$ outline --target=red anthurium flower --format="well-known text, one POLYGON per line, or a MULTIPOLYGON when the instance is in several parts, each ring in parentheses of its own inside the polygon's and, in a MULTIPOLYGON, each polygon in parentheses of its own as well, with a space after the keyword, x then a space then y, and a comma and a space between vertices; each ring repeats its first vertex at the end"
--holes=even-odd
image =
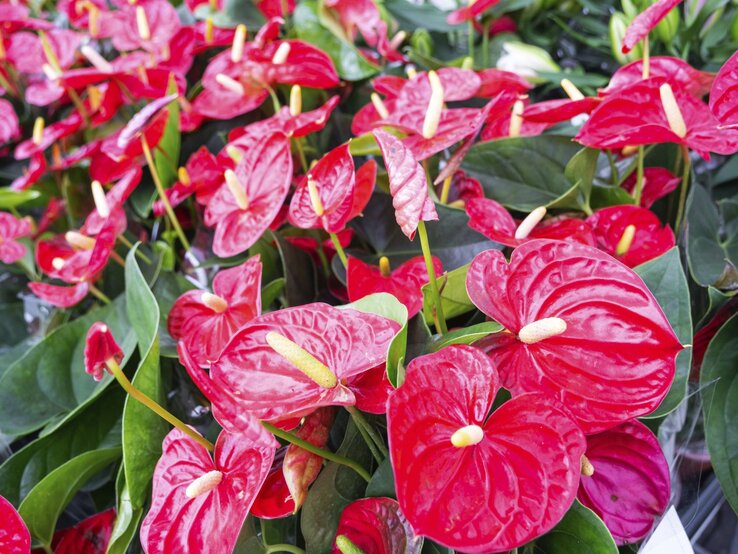
POLYGON ((579 480, 581 461, 586 445, 582 432, 563 406, 553 399, 541 394, 526 394, 508 401, 489 416, 490 410, 500 386, 498 374, 491 360, 476 348, 465 346, 451 346, 432 354, 416 358, 408 365, 404 384, 389 398, 387 416, 390 454, 400 508, 415 532, 455 550, 472 553, 500 552, 517 547, 546 532, 558 522, 574 500, 579 480))
POLYGON ((216 443, 213 460, 204 447, 176 428, 169 433, 162 444, 163 452, 154 472, 151 508, 142 524, 140 534, 142 546, 147 554, 162 554, 174 552, 198 552, 204 554, 220 554, 233 551, 239 533, 250 508, 270 469, 278 443, 257 421, 251 420, 237 432, 222 431, 216 443))
POLYGON ((268 18, 281 18, 290 15, 295 9, 295 0, 286 0, 286 3, 281 0, 257 0, 255 3, 257 8, 268 18), (286 7, 287 11, 288 12, 284 13, 284 8, 286 7))
POLYGON ((141 167, 135 166, 124 174, 116 184, 105 194, 99 182, 91 185, 92 192, 96 207, 87 217, 81 229, 82 233, 88 235, 96 235, 101 232, 106 225, 113 224, 116 235, 121 234, 126 228, 126 218, 123 205, 138 185, 142 176, 141 167))
POLYGON ((315 303, 264 314, 254 319, 236 334, 210 369, 209 377, 194 363, 183 343, 179 344, 180 357, 194 381, 213 404, 214 415, 227 427, 244 413, 269 421, 277 421, 307 414, 321 406, 355 404, 355 396, 343 380, 361 374, 385 361, 388 347, 399 327, 397 323, 376 315, 315 303))
POLYGON ((250 514, 261 519, 276 519, 288 516, 295 512, 294 503, 291 497, 283 472, 283 463, 288 446, 282 446, 276 452, 270 470, 255 499, 250 510, 250 514))
POLYGON ((23 520, 10 502, 0 495, 0 550, 5 553, 10 554, 27 554, 30 552, 31 542, 30 534, 23 520))
MULTIPOLYGON (((672 174, 668 169, 657 167, 649 167, 644 169, 642 186, 641 205, 644 208, 650 208, 656 201, 674 191, 680 183, 681 178, 672 174)), ((621 185, 628 193, 633 193, 637 184, 637 173, 633 172, 621 185)))
MULTIPOLYGON (((553 124, 547 120, 556 118, 548 117, 542 122, 524 116, 525 112, 530 110, 528 97, 520 98, 506 93, 502 93, 494 100, 495 106, 488 116, 486 124, 480 136, 481 142, 501 138, 523 136, 537 136, 553 124)), ((560 100, 565 105, 571 101, 565 100, 560 100)))
POLYGON ((89 291, 89 284, 86 280, 71 286, 61 286, 40 282, 31 282, 28 286, 34 294, 43 300, 54 306, 62 308, 69 308, 81 302, 87 295, 89 291))
POLYGON ((735 99, 738 95, 738 51, 724 64, 715 79, 713 87, 710 93, 709 105, 712 112, 723 126, 730 126, 734 127, 738 126, 738 104, 735 99))
POLYGON ((85 371, 97 381, 100 381, 107 370, 106 364, 110 359, 114 359, 116 363, 120 364, 124 356, 123 351, 116 341, 107 325, 101 322, 96 322, 89 329, 86 338, 84 353, 84 357, 85 371))
POLYGON ((243 252, 256 242, 267 229, 278 213, 289 191, 292 177, 292 159, 289 140, 283 133, 275 133, 265 136, 249 151, 237 165, 235 170, 225 170, 225 181, 213 196, 207 206, 205 213, 205 224, 216 228, 213 244, 215 254, 222 257, 232 256, 243 252))
POLYGON ((86 518, 73 527, 56 532, 52 544, 55 554, 105 554, 111 536, 116 513, 113 508, 86 518))
POLYGON ((530 122, 541 123, 552 125, 568 121, 577 116, 584 114, 589 114, 600 105, 601 99, 597 97, 584 97, 580 99, 558 99, 539 102, 526 107, 523 113, 523 117, 530 122))
POLYGON ((42 152, 51 145, 58 142, 62 139, 75 133, 83 127, 83 119, 78 113, 74 113, 69 117, 50 125, 44 127, 40 139, 30 138, 18 144, 14 152, 14 156, 16 160, 26 159, 35 154, 42 152))
MULTIPOLYGON (((392 294, 408 308, 408 317, 413 317, 423 308, 423 296, 421 288, 429 281, 423 256, 417 256, 412 258, 391 271, 388 259, 384 257, 380 258, 379 266, 374 266, 367 264, 356 258, 350 256, 347 271, 347 288, 350 302, 358 300, 372 293, 385 292, 392 294)), ((433 262, 436 274, 441 275, 443 271, 441 261, 433 256, 433 262)))
POLYGON ((390 133, 377 129, 373 134, 380 148, 388 174, 396 220, 402 231, 411 241, 414 237, 419 221, 437 220, 438 216, 433 202, 428 195, 426 177, 422 167, 413 156, 412 152, 398 139, 390 133))
POLYGON ((597 514, 604 522, 618 545, 635 543, 646 536, 653 526, 655 519, 662 515, 668 505, 670 497, 670 478, 669 467, 657 439, 649 429, 636 419, 599 434, 588 436, 586 454, 590 472, 583 466, 583 475, 579 486, 578 499, 597 514))
POLYGON ((28 219, 19 219, 10 214, 4 212, 0 212, 0 261, 5 264, 10 264, 14 263, 23 257, 26 253, 26 248, 23 244, 19 243, 16 239, 29 236, 32 231, 32 226, 28 219))
POLYGON ((386 364, 382 364, 348 380, 349 387, 353 391, 356 398, 356 407, 361 411, 373 414, 382 414, 386 413, 386 401, 390 394, 395 390, 394 386, 390 383, 386 370, 386 364))
MULTIPOLYGON (((706 72, 698 70, 679 58, 664 56, 652 56, 649 60, 649 77, 666 80, 674 89, 680 89, 698 98, 702 97, 709 93, 715 77, 713 73, 706 72)), ((637 83, 643 80, 643 60, 637 60, 620 68, 613 74, 607 87, 600 91, 601 96, 607 96, 615 93, 621 89, 637 83)))
POLYGON ((83 37, 79 32, 62 29, 53 29, 43 33, 49 47, 54 56, 53 63, 46 54, 42 45, 42 40, 38 34, 30 32, 22 32, 14 33, 10 38, 10 43, 7 48, 7 58, 14 66, 17 71, 28 74, 39 74, 43 72, 42 68, 45 64, 57 71, 68 68, 74 63, 76 51, 83 37))
POLYGON ((0 147, 15 140, 21 136, 18 118, 13 105, 7 100, 0 98, 0 147))
MULTIPOLYGON (((421 538, 415 536, 410 525, 400 509, 399 503, 391 498, 380 497, 378 498, 364 498, 350 504, 342 511, 336 535, 336 543, 344 541, 340 537, 344 537, 348 539, 363 552, 375 554, 420 554, 423 542, 421 538)), ((333 554, 338 554, 342 552, 334 542, 333 554)))
MULTIPOLYGON (((473 199, 478 198, 484 198, 484 192, 483 188, 477 179, 469 176, 462 170, 458 170, 453 173, 448 195, 446 203, 464 206, 473 199)), ((442 195, 443 183, 436 186, 436 191, 439 197, 442 195)))
POLYGON ((513 72, 492 68, 480 70, 477 74, 480 79, 480 87, 475 96, 487 98, 493 98, 502 93, 509 93, 517 96, 526 94, 534 86, 523 77, 513 72))
POLYGON ((334 233, 344 229, 352 213, 356 179, 353 159, 349 151, 349 144, 345 143, 324 155, 301 181, 294 193, 290 203, 289 222, 296 227, 308 229, 322 226, 328 233, 334 233))
POLYGON ((705 325, 695 332, 693 339, 693 347, 690 379, 694 381, 699 381, 700 372, 706 351, 711 341, 720 329, 738 310, 738 297, 734 297, 724 304, 705 325))
POLYGON ((327 0, 324 5, 337 14, 345 33, 350 42, 355 42, 357 30, 369 47, 377 47, 380 42, 387 37, 387 25, 383 20, 376 4, 371 0, 327 0))
POLYGON ((591 227, 596 238, 598 247, 616 258, 629 267, 634 267, 659 256, 675 246, 675 237, 670 227, 662 225, 659 219, 654 213, 647 209, 631 205, 622 205, 605 208, 598 210, 586 220, 591 227))
POLYGON ((483 234, 492 240, 501 244, 514 247, 534 239, 541 238, 555 239, 576 242, 593 246, 596 242, 592 229, 586 222, 580 219, 563 216, 555 217, 543 220, 547 210, 543 207, 537 208, 522 221, 515 220, 503 206, 494 200, 483 198, 473 198, 466 203, 466 210, 469 217, 468 226, 483 234))
POLYGON ((720 129, 720 123, 702 101, 679 89, 672 89, 669 84, 660 79, 648 79, 620 90, 616 93, 607 97, 593 113, 577 135, 576 140, 589 147, 604 149, 619 149, 629 146, 662 143, 675 143, 691 148, 708 160, 710 152, 730 155, 738 150, 738 130, 720 129))
POLYGON ((239 266, 219 271, 213 281, 213 293, 196 290, 187 291, 176 300, 168 316, 168 331, 175 340, 182 340, 192 356, 200 366, 208 366, 217 358, 233 335, 248 322, 261 313, 261 281, 262 267, 258 254, 239 266))
POLYGON ((658 0, 641 13, 635 17, 626 30, 623 40, 622 48, 622 52, 627 54, 633 49, 636 44, 648 36, 651 30, 655 28, 668 14, 672 9, 682 2, 682 0, 658 0))
POLYGON ((479 341, 500 368, 504 386, 515 396, 531 391, 542 392, 562 401, 587 433, 598 432, 654 410, 668 391, 674 376, 676 355, 682 347, 656 300, 635 272, 603 252, 581 244, 550 240, 534 240, 516 248, 509 263, 500 251, 481 252, 472 262, 467 278, 467 291, 472 302, 486 314, 504 326, 508 330, 479 341))
POLYGON ((10 186, 12 190, 25 190, 37 182, 45 174, 47 165, 45 157, 42 152, 38 152, 32 156, 28 167, 24 170, 24 174, 13 181, 10 186))
POLYGON ((452 12, 447 17, 447 23, 452 24, 450 25, 459 24, 473 20, 490 8, 498 4, 500 0, 478 0, 452 12))
POLYGON ((123 5, 121 9, 113 14, 116 23, 115 32, 111 34, 113 46, 121 52, 140 49, 155 53, 160 53, 162 49, 168 46, 169 42, 182 27, 176 9, 166 0, 148 0, 144 3, 123 5))

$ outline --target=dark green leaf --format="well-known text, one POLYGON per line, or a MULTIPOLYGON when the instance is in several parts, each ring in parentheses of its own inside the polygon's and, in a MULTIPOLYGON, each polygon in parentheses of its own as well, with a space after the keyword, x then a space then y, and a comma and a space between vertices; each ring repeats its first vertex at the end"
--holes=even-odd
POLYGON ((602 521, 594 512, 575 500, 573 505, 557 526, 548 533, 535 541, 535 552, 546 554, 570 554, 575 552, 579 554, 618 554, 618 549, 611 535, 602 521))
POLYGON ((315 266, 309 254, 285 240, 279 233, 274 233, 282 263, 285 282, 285 294, 288 306, 295 306, 313 302, 317 295, 317 274, 315 266))
POLYGON ((565 175, 570 182, 576 184, 579 188, 579 197, 578 201, 581 207, 589 207, 592 193, 593 182, 596 174, 598 159, 600 155, 600 151, 592 148, 584 148, 574 155, 565 168, 565 175))
POLYGON ((54 470, 41 480, 29 493, 19 507, 19 512, 26 524, 32 536, 47 546, 51 544, 57 520, 63 509, 71 500, 74 495, 89 479, 119 458, 121 453, 120 448, 110 448, 86 452, 72 459, 54 470))
POLYGON ((449 24, 445 21, 448 14, 430 3, 417 4, 409 2, 405 0, 385 0, 384 5, 394 18, 398 21, 400 28, 405 29, 425 28, 431 31, 448 32, 458 30, 458 26, 449 24))
POLYGON ((366 497, 385 497, 396 498, 396 493, 395 489, 394 478, 391 462, 387 457, 379 466, 373 475, 371 480, 366 489, 366 497))
POLYGON ((709 344, 701 367, 700 384, 704 416, 705 434, 708 449, 713 468, 728 501, 734 510, 738 514, 738 432, 738 367, 738 315, 734 315, 718 332, 709 344))
MULTIPOLYGON (((469 268, 468 264, 451 271, 439 277, 436 281, 441 292, 441 301, 446 319, 450 319, 459 315, 466 313, 475 309, 475 307, 469 298, 466 289, 466 276, 469 268)), ((423 297, 424 301, 423 306, 423 312, 426 322, 433 323, 434 319, 433 315, 435 310, 434 299, 430 282, 422 287, 423 297)))
POLYGON ((452 331, 441 337, 432 345, 432 350, 437 351, 448 345, 463 344, 469 345, 491 334, 499 332, 504 328, 498 323, 493 321, 489 321, 453 331, 452 331))
POLYGON ((590 200, 590 207, 595 210, 611 206, 627 204, 634 204, 634 199, 624 188, 617 186, 609 186, 593 185, 590 200))
POLYGON ((134 509, 130 497, 125 481, 124 473, 121 468, 118 477, 119 486, 116 517, 112 531, 106 554, 124 554, 133 538, 143 515, 143 508, 134 509))
MULTIPOLYGON (((659 257, 635 268, 636 273, 642 278, 659 303, 682 344, 689 344, 692 339, 692 325, 689 288, 682 267, 678 248, 675 247, 659 257)), ((691 364, 692 348, 686 348, 678 354, 676 361, 676 373, 674 381, 667 395, 655 412, 647 416, 655 418, 663 416, 675 409, 686 396, 687 385, 691 364)))

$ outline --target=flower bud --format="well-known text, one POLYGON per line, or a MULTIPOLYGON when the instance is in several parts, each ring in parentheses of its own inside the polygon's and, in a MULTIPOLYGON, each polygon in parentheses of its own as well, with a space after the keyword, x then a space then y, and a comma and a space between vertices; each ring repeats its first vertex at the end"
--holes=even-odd
POLYGON ((212 490, 219 485, 223 478, 223 473, 216 470, 212 470, 202 475, 190 483, 185 490, 185 494, 188 498, 193 499, 212 490))
POLYGON ((235 172, 230 169, 225 171, 224 175, 227 186, 234 198, 240 210, 247 210, 249 206, 249 200, 245 192, 244 188, 235 172))
POLYGON ((565 332, 567 328, 567 324, 563 319, 556 317, 542 319, 526 325, 520 329, 518 336, 519 340, 526 344, 533 344, 549 338, 557 336, 565 332))
POLYGON ((92 376, 97 381, 101 381, 104 370, 110 372, 106 365, 111 361, 117 365, 122 362, 124 355, 122 350, 115 340, 106 324, 99 322, 95 322, 89 329, 87 334, 84 352, 84 357, 85 371, 92 376))
POLYGON ((519 42, 512 41, 508 41, 503 44, 503 51, 497 62, 496 67, 500 69, 514 72, 533 81, 542 81, 543 79, 538 77, 538 72, 552 73, 559 72, 560 68, 546 51, 538 47, 519 42))
POLYGON ((461 428, 454 432, 450 439, 453 446, 460 448, 475 445, 482 441, 484 437, 484 431, 479 425, 472 424, 461 428))
POLYGON ((268 332, 265 338, 268 345, 278 354, 318 385, 324 388, 332 388, 338 385, 338 381, 336 375, 324 364, 304 349, 288 338, 275 332, 268 332))

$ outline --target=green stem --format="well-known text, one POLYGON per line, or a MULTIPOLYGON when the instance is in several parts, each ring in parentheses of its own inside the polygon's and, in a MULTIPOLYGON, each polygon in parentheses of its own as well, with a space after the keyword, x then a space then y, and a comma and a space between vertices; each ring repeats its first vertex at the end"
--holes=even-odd
POLYGON ((607 149, 606 152, 608 158, 611 174, 611 182, 613 186, 617 186, 620 178, 614 156, 611 149, 607 149))
POLYGON ((299 156, 303 172, 303 173, 307 174, 308 170, 308 166, 303 147, 302 146, 302 138, 300 137, 293 138, 293 143, 294 143, 299 156))
MULTIPOLYGON (((374 428, 366 418, 362 412, 353 406, 346 406, 347 411, 348 411, 357 427, 361 429, 363 427, 366 431, 367 435, 369 436, 380 452, 383 458, 389 457, 389 452, 385 446, 383 438, 378 434, 374 428)), ((377 460, 381 462, 383 460, 377 460)))
POLYGON ((273 107, 275 114, 279 112, 281 108, 281 105, 276 93, 272 87, 268 85, 266 85, 266 87, 268 91, 272 101, 273 107))
POLYGON ((483 24, 482 50, 482 62, 483 68, 487 68, 489 64, 489 30, 491 22, 491 18, 486 18, 483 24))
MULTIPOLYGON (((133 248, 133 244, 122 234, 117 236, 118 240, 129 250, 133 248)), ((152 263, 151 259, 147 257, 144 253, 137 249, 135 253, 136 256, 143 261, 148 265, 151 265, 152 263)))
POLYGON ((90 292, 99 300, 105 304, 111 304, 111 299, 101 291, 94 286, 90 282, 89 287, 90 292))
POLYGON ((353 469, 358 474, 368 483, 371 479, 370 474, 360 465, 355 461, 327 450, 321 449, 289 432, 282 430, 267 422, 262 422, 263 427, 276 436, 307 451, 317 455, 325 459, 353 469))
POLYGON ((276 544, 274 545, 266 546, 265 551, 266 554, 270 554, 278 552, 286 552, 296 554, 305 554, 305 550, 296 546, 291 545, 287 544, 276 544))
POLYGON ((683 173, 679 197, 679 201, 676 219, 675 222, 675 233, 678 237, 682 224, 682 220, 684 216, 687 194, 691 169, 691 159, 687 147, 682 144, 683 169, 683 173))
POLYGON ((642 194, 644 177, 644 167, 645 151, 643 146, 638 147, 637 170, 637 175, 636 186, 634 192, 635 205, 640 207, 642 194))
POLYGON ((328 233, 340 259, 345 269, 348 267, 348 261, 347 256, 341 244, 339 239, 336 234, 332 233, 328 233))
POLYGON ((471 59, 474 60, 474 46, 475 32, 473 22, 469 20, 468 25, 468 54, 471 59))
POLYGON ((106 361, 106 365, 118 382, 129 395, 190 437, 208 450, 212 452, 215 446, 211 443, 152 399, 135 387, 127 378, 114 358, 112 358, 106 361))
POLYGON ((164 206, 168 217, 181 243, 187 252, 191 251, 191 247, 177 219, 173 209, 166 194, 158 173, 153 157, 145 136, 142 136, 142 148, 148 165, 158 194, 164 206))
POLYGON ((438 287, 437 278, 434 267, 426 228, 423 219, 418 222, 418 234, 420 238, 421 246, 430 284, 437 316, 437 331, 442 335, 448 332, 438 287))

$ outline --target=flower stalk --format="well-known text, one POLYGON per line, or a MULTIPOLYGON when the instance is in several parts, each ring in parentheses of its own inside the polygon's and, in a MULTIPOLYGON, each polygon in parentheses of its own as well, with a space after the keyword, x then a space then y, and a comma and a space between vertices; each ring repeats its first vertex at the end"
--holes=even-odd
POLYGON ((425 262, 434 303, 437 331, 442 335, 448 332, 447 326, 443 310, 442 302, 432 258, 425 222, 421 219, 418 223, 418 233, 420 240, 423 256, 425 262))

